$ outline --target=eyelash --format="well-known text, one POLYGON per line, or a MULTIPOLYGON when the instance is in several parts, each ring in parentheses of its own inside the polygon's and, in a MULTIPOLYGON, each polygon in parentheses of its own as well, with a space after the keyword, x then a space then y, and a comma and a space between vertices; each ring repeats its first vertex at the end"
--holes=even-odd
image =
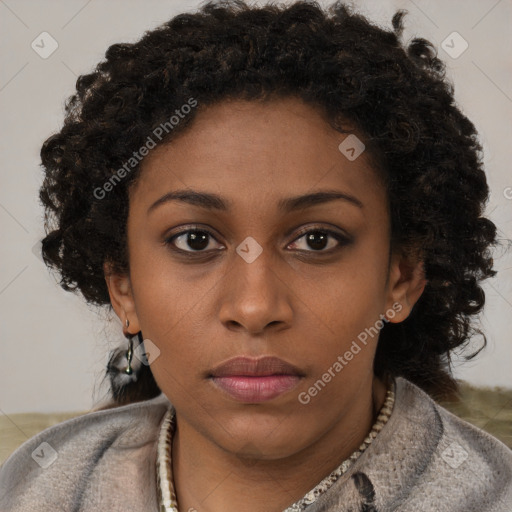
MULTIPOLYGON (((303 230, 297 234, 299 235, 290 243, 295 243, 309 233, 322 233, 332 237, 338 242, 338 246, 335 247, 328 250, 305 250, 299 249, 298 251, 303 253, 330 254, 351 243, 352 239, 350 237, 326 228, 314 227, 303 230)), ((175 239, 186 234, 196 232, 205 233, 219 243, 212 232, 205 228, 194 227, 176 233, 164 240, 164 245, 169 246, 172 250, 185 255, 207 254, 209 251, 202 250, 198 251, 187 251, 177 248, 173 243, 175 239)))

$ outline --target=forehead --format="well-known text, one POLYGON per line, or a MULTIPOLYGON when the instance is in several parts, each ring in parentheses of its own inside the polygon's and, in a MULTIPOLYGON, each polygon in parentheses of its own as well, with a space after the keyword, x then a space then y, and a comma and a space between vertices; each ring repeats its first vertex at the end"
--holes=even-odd
POLYGON ((230 203, 254 201, 261 203, 276 202, 281 198, 313 192, 318 189, 336 189, 352 195, 365 197, 367 201, 383 200, 385 192, 376 170, 363 149, 363 137, 357 131, 342 134, 331 127, 320 110, 294 97, 270 101, 225 101, 200 110, 188 129, 170 142, 156 148, 141 162, 141 174, 134 190, 134 196, 146 203, 169 191, 186 188, 215 192, 231 199, 230 203))

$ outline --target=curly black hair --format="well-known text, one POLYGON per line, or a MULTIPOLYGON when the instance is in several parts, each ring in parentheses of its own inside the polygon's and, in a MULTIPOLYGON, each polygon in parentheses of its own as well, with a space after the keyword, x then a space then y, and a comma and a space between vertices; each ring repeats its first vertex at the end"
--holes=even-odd
MULTIPOLYGON (((456 396, 457 384, 451 373, 451 352, 477 334, 487 341, 474 321, 486 301, 480 282, 494 275, 491 247, 496 243, 496 226, 482 214, 489 194, 475 127, 454 103, 453 88, 431 42, 416 37, 407 44, 402 41, 404 11, 396 12, 389 30, 377 26, 339 1, 325 9, 312 0, 283 5, 249 6, 240 0, 204 3, 197 12, 180 14, 145 34, 138 42, 112 45, 93 72, 78 77, 75 94, 66 101, 66 117, 62 129, 44 142, 41 153, 45 177, 39 196, 45 208, 46 234, 42 247, 44 262, 59 272, 61 285, 65 290, 79 291, 90 304, 111 306, 103 266, 108 261, 116 273, 129 272, 126 238, 129 190, 138 174, 138 163, 128 170, 125 165, 163 122, 169 127, 156 143, 164 144, 188 128, 200 110, 227 99, 262 101, 278 97, 297 97, 323 112, 331 126, 343 132, 347 122, 358 128, 385 182, 389 200, 393 248, 423 260, 427 286, 407 319, 399 324, 387 323, 381 331, 373 368, 379 377, 404 376, 437 399, 456 396), (193 100, 197 105, 172 128, 167 121, 193 100), (104 186, 124 166, 123 179, 108 189, 104 186)), ((114 396, 118 403, 148 399, 160 392, 148 370, 142 382, 136 383, 131 392, 114 396)))

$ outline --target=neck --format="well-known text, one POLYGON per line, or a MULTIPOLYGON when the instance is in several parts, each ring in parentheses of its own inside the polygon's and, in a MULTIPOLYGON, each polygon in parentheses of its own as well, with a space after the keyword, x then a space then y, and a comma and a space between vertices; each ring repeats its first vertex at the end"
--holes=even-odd
POLYGON ((243 510, 247 512, 280 512, 298 500, 335 469, 359 447, 369 432, 385 399, 386 387, 383 382, 375 378, 368 387, 365 399, 358 399, 351 410, 332 428, 306 448, 286 458, 270 460, 243 459, 222 449, 177 416, 176 421, 177 426, 172 445, 172 470, 174 477, 174 484, 180 511, 217 512, 231 512, 243 510))

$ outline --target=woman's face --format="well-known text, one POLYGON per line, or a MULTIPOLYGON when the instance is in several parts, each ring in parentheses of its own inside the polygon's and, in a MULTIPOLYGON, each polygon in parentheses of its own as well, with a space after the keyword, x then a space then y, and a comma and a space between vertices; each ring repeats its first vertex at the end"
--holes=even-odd
POLYGON ((384 314, 393 322, 404 320, 414 302, 402 261, 390 253, 390 225, 386 191, 376 172, 355 135, 341 134, 330 127, 317 110, 295 98, 266 102, 224 101, 199 113, 193 126, 169 144, 155 148, 142 162, 140 179, 131 191, 128 224, 129 276, 108 280, 112 302, 122 321, 128 317, 132 334, 141 329, 150 351, 151 369, 160 388, 175 406, 179 418, 224 450, 234 453, 257 453, 266 458, 287 457, 312 444, 355 408, 362 395, 372 390, 374 353, 384 314), (298 368, 300 376, 277 377, 241 376, 241 369, 226 372, 232 377, 211 378, 213 368, 235 356, 275 356, 298 368), (182 199, 172 199, 168 194, 182 192, 182 199))

